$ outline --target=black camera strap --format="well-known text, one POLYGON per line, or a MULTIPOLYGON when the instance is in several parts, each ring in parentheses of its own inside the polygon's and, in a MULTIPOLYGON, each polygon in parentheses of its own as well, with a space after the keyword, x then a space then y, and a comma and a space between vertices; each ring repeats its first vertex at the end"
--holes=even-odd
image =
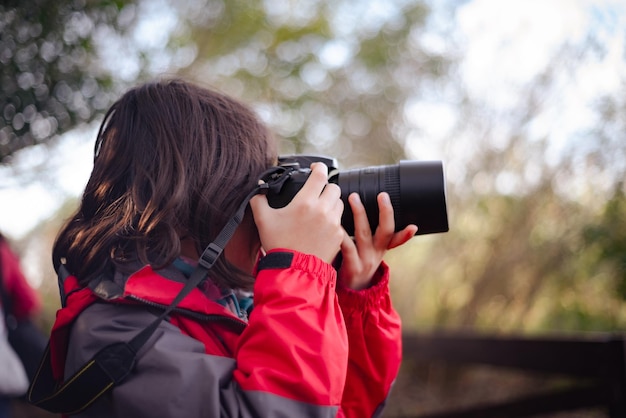
MULTIPOLYGON (((277 182, 285 181, 274 176, 279 167, 274 167, 266 172, 261 178, 265 182, 260 184, 243 200, 235 214, 222 229, 214 241, 207 246, 198 260, 198 264, 183 288, 168 307, 150 324, 129 341, 114 343, 103 348, 72 376, 60 384, 53 377, 49 343, 27 395, 27 399, 32 404, 53 413, 74 414, 81 412, 114 387, 124 381, 135 367, 137 354, 140 349, 149 339, 161 323, 193 289, 205 279, 243 219, 246 208, 251 198, 258 194, 266 194, 270 188, 278 186, 277 182)), ((63 283, 70 275, 64 264, 59 262, 57 270, 62 302, 65 307, 65 295, 63 289, 63 283)))

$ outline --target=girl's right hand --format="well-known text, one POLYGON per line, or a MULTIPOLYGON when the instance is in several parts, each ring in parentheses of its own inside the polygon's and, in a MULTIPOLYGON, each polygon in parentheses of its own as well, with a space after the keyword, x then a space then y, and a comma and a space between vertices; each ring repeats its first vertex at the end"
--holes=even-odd
POLYGON ((314 255, 331 264, 339 250, 344 236, 344 230, 340 223, 344 207, 341 197, 341 190, 336 184, 328 183, 328 167, 322 163, 313 163, 311 167, 311 172, 305 183, 289 204, 284 207, 275 209, 270 206, 265 195, 257 195, 251 199, 250 204, 259 233, 262 247, 266 252, 276 248, 283 248, 314 255))

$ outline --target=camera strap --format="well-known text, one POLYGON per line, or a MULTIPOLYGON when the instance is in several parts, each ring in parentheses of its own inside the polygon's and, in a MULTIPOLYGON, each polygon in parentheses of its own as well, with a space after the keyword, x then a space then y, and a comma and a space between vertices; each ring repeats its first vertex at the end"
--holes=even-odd
MULTIPOLYGON (((32 404, 53 413, 74 414, 81 412, 114 387, 124 381, 136 366, 137 353, 153 334, 160 324, 194 288, 204 280, 222 253, 226 245, 242 221, 250 199, 258 194, 267 194, 269 189, 280 190, 287 176, 280 176, 282 167, 273 167, 261 176, 262 182, 250 192, 242 202, 234 215, 223 228, 213 242, 207 246, 198 260, 198 264, 183 288, 168 307, 150 324, 129 341, 115 343, 104 347, 73 375, 60 384, 53 377, 49 342, 27 395, 28 401, 32 404)), ((66 297, 63 284, 66 279, 71 276, 63 263, 58 260, 57 269, 62 306, 66 306, 66 297)))

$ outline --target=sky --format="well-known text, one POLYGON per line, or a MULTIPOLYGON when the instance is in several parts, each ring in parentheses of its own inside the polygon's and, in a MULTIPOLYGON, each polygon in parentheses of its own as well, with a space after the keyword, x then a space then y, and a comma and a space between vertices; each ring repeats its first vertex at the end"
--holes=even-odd
MULTIPOLYGON (((566 142, 568 133, 587 120, 585 102, 595 94, 615 88, 620 82, 620 74, 624 74, 624 33, 622 28, 626 27, 626 7, 622 2, 610 0, 512 0, 504 2, 500 0, 472 0, 464 4, 457 13, 456 29, 465 40, 463 75, 474 94, 498 106, 510 106, 511 91, 545 66, 552 52, 565 41, 581 40, 590 26, 601 29, 609 52, 604 62, 582 69, 577 87, 566 100, 571 103, 581 103, 581 106, 568 106, 558 123, 562 140, 566 142), (495 73, 507 77, 494 77, 495 73)), ((42 146, 20 153, 13 168, 0 167, 0 227, 0 231, 15 239, 20 239, 39 223, 55 212, 67 197, 80 195, 90 174, 97 124, 67 133, 53 151, 42 146), (19 184, 12 179, 30 177, 24 174, 46 163, 50 167, 28 184, 19 184)), ((155 42, 154 33, 163 33, 162 26, 172 24, 153 10, 152 18, 143 22, 140 29, 148 46, 155 42)), ((426 108, 442 123, 430 123, 432 136, 442 135, 449 112, 435 103, 426 108)), ((432 47, 437 48, 438 39, 433 39, 432 47)), ((132 77, 133 73, 131 67, 125 77, 132 77)), ((545 129, 554 129, 553 123, 547 125, 545 129)), ((419 108, 420 115, 426 109, 419 108)))

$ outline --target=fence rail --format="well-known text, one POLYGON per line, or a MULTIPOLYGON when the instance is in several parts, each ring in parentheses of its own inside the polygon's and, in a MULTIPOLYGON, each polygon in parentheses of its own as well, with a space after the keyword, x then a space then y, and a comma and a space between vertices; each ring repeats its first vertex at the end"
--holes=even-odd
POLYGON ((568 388, 519 398, 503 402, 444 411, 433 414, 416 415, 415 418, 454 418, 527 417, 543 414, 587 408, 603 408, 610 418, 626 418, 626 375, 625 354, 626 334, 600 334, 559 337, 497 336, 450 333, 433 333, 429 334, 407 334, 404 338, 404 357, 421 362, 442 362, 461 365, 483 365, 569 377, 581 383, 568 388))

